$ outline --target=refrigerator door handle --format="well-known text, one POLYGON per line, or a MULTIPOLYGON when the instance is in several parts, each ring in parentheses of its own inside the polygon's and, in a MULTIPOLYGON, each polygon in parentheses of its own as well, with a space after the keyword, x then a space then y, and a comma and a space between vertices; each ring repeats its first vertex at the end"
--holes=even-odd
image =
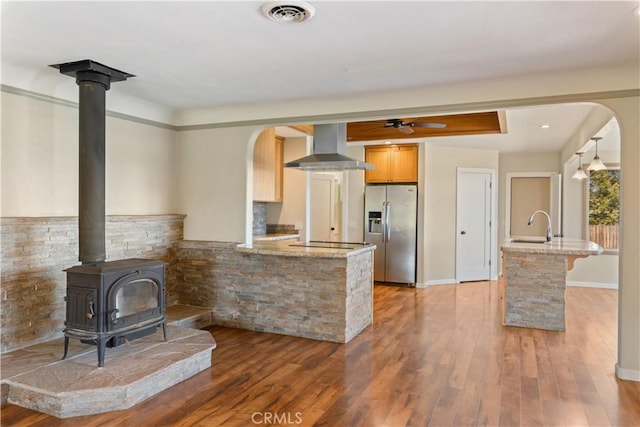
POLYGON ((387 202, 383 200, 382 205, 383 214, 382 217, 382 243, 386 243, 387 226, 386 215, 386 208, 387 202))
POLYGON ((386 204, 386 209, 385 213, 386 217, 385 221, 386 227, 386 241, 390 241, 391 226, 390 225, 390 205, 391 205, 389 201, 387 201, 386 204))

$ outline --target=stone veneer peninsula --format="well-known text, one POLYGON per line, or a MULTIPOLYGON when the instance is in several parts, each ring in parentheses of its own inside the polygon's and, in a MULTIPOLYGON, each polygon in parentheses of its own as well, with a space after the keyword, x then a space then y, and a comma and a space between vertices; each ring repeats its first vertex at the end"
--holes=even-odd
POLYGON ((179 272, 182 280, 181 298, 201 307, 211 308, 213 324, 257 331, 268 332, 334 342, 347 343, 373 322, 373 257, 375 246, 371 245, 342 249, 292 246, 294 240, 277 241, 257 241, 250 245, 240 245, 221 242, 181 241, 178 248, 179 272))
POLYGON ((503 324, 507 325, 557 331, 565 331, 565 296, 567 271, 572 270, 575 259, 600 254, 603 250, 599 245, 588 241, 564 238, 555 238, 550 242, 528 242, 524 239, 513 239, 502 244, 504 281, 503 296, 503 324))

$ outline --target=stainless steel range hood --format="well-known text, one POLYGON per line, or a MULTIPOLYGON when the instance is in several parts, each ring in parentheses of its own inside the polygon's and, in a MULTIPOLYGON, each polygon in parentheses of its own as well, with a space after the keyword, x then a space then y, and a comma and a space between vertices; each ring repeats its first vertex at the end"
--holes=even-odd
POLYGON ((375 167, 371 164, 362 161, 350 158, 343 154, 346 148, 346 123, 336 123, 334 124, 314 125, 313 154, 284 164, 285 167, 313 171, 335 171, 351 169, 369 170, 375 167))

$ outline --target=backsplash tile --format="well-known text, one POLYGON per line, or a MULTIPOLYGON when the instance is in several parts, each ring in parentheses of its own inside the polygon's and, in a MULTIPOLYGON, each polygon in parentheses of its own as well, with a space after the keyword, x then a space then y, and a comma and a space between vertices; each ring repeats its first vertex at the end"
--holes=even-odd
POLYGON ((291 224, 266 224, 266 234, 298 234, 300 230, 296 230, 295 225, 291 224))
POLYGON ((267 204, 263 202, 253 202, 253 223, 252 225, 253 235, 263 235, 267 233, 267 204))

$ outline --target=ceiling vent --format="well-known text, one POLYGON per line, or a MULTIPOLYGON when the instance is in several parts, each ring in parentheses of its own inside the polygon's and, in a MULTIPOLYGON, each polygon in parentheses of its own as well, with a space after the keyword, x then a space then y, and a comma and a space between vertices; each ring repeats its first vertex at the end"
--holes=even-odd
POLYGON ((301 1, 272 1, 262 5, 261 10, 263 14, 272 21, 284 23, 297 23, 309 20, 314 16, 315 10, 312 6, 305 2, 301 1))

